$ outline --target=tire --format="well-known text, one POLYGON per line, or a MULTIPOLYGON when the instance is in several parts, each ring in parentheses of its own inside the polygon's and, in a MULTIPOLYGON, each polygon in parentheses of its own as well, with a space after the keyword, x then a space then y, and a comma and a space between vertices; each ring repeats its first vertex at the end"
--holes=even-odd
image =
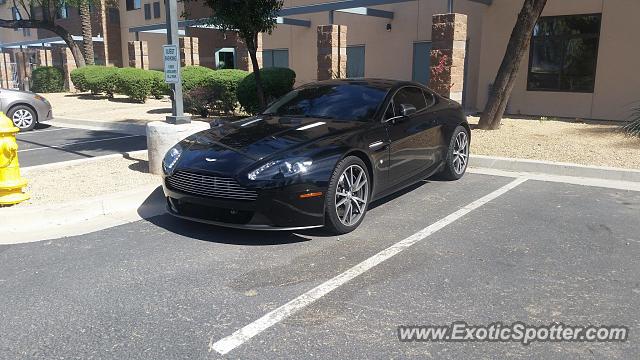
POLYGON ((442 179, 451 181, 460 179, 466 171, 468 165, 469 153, 469 132, 464 126, 457 126, 454 130, 450 139, 444 166, 444 168, 439 175, 442 179))
POLYGON ((33 130, 37 123, 37 115, 35 111, 31 108, 27 106, 23 105, 18 105, 11 108, 7 115, 13 122, 15 126, 19 128, 21 132, 33 130))
POLYGON ((371 179, 368 169, 362 160, 355 156, 348 156, 339 162, 334 171, 330 180, 327 196, 325 212, 325 225, 327 230, 336 235, 348 233, 356 229, 364 219, 369 204, 371 179), (358 189, 354 189, 357 185, 358 189))

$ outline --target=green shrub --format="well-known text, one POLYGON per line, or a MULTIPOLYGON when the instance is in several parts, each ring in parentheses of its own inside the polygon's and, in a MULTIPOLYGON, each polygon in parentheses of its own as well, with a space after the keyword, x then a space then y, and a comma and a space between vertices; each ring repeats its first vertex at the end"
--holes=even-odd
POLYGON ((184 93, 184 106, 186 111, 192 114, 196 114, 202 117, 207 117, 211 111, 212 107, 217 101, 217 94, 210 89, 205 87, 198 87, 188 91, 184 93))
POLYGON ((123 69, 115 68, 117 67, 98 66, 92 65, 81 68, 84 73, 84 83, 82 86, 83 91, 91 91, 92 94, 98 94, 103 93, 111 97, 112 97, 116 89, 117 77, 117 73, 123 69))
POLYGON ((200 66, 188 66, 181 69, 181 77, 184 91, 187 92, 198 87, 204 86, 206 80, 215 70, 200 66))
POLYGON ((203 80, 199 81, 200 85, 185 91, 185 108, 190 112, 205 117, 211 113, 222 114, 228 114, 234 112, 238 106, 237 95, 237 90, 239 83, 249 74, 246 71, 233 69, 220 70, 212 71, 206 74, 203 80))
POLYGON ((81 68, 77 68, 71 71, 70 76, 72 82, 75 87, 77 91, 84 92, 89 91, 86 80, 86 73, 88 69, 86 66, 81 68))
POLYGON ((32 71, 32 79, 33 83, 32 90, 35 92, 41 93, 60 92, 64 90, 64 79, 62 71, 58 68, 52 67, 42 66, 44 67, 38 67, 32 71))
POLYGON ((152 96, 157 99, 161 99, 165 95, 170 95, 171 91, 170 90, 169 84, 165 83, 164 78, 164 73, 161 71, 153 70, 149 70, 153 77, 153 84, 151 92, 152 96))
POLYGON ((238 105, 237 91, 241 82, 248 76, 249 72, 235 69, 223 69, 214 71, 205 82, 205 87, 215 94, 216 94, 216 102, 212 106, 212 111, 226 114, 234 112, 238 105))
POLYGON ((156 78, 153 73, 147 70, 136 68, 122 68, 117 73, 116 92, 127 96, 135 101, 144 102, 152 94, 152 90, 156 82, 156 78))
MULTIPOLYGON (((262 85, 265 97, 265 101, 268 103, 282 96, 291 91, 295 82, 296 75, 293 70, 286 68, 266 68, 260 70, 262 85)), ((240 82, 237 92, 237 98, 244 109, 248 112, 254 114, 262 110, 259 105, 256 91, 255 74, 251 73, 240 82)))

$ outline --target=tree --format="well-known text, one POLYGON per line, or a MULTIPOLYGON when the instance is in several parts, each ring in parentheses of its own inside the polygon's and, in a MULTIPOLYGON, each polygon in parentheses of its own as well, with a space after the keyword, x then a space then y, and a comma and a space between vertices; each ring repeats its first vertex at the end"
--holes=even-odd
POLYGON ((506 108, 507 103, 513 89, 519 68, 527 49, 535 26, 548 0, 525 0, 514 27, 503 59, 490 92, 488 101, 479 121, 479 127, 482 129, 489 129, 494 130, 499 128, 501 120, 506 108))
POLYGON ((224 31, 237 31, 239 35, 246 44, 251 60, 256 83, 256 90, 259 104, 262 109, 265 105, 265 100, 259 68, 256 55, 258 43, 258 34, 265 33, 271 34, 276 25, 276 18, 283 5, 283 1, 279 0, 204 0, 205 4, 212 9, 213 13, 209 20, 211 24, 216 25, 224 31))
POLYGON ((91 7, 90 7, 89 0, 79 0, 78 5, 80 16, 83 41, 84 58, 87 65, 94 65, 94 52, 92 36, 91 7))
POLYGON ((72 34, 60 25, 56 23, 56 14, 66 6, 64 1, 50 0, 12 0, 15 11, 14 19, 0 19, 0 27, 18 29, 24 28, 49 30, 62 38, 62 39, 70 49, 74 58, 77 67, 81 67, 85 65, 83 55, 79 47, 73 39, 72 34), (37 14, 33 13, 37 9, 41 9, 41 13, 37 14))

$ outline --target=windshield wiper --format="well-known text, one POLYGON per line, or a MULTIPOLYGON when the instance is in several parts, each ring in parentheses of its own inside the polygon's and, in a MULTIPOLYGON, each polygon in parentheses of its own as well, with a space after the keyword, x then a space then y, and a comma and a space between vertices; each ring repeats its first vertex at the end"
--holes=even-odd
POLYGON ((332 120, 336 119, 335 117, 327 115, 304 115, 305 118, 312 118, 327 119, 332 120))

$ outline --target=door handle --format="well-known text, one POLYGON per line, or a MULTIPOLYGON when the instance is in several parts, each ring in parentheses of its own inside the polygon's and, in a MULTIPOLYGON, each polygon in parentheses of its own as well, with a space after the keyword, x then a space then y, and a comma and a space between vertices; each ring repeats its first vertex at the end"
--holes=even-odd
POLYGON ((374 142, 369 145, 369 149, 375 151, 383 149, 385 149, 389 144, 390 143, 386 142, 380 140, 375 142, 374 142))

